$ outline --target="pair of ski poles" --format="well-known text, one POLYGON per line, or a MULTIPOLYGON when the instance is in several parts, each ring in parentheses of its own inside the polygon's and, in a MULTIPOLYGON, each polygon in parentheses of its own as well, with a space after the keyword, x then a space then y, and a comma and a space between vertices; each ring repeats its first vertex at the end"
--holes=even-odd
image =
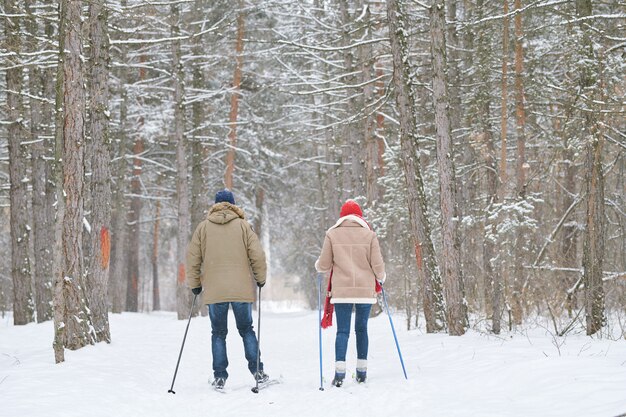
MULTIPOLYGON (((324 391, 323 382, 322 348, 322 326, 321 328, 322 314, 322 274, 318 272, 318 325, 319 347, 319 359, 320 381, 319 391, 324 391)), ((389 309, 383 284, 380 282, 383 297, 384 305, 387 312, 397 350, 405 379, 408 379, 403 359, 394 326, 389 309)))
MULTIPOLYGON (((194 308, 196 300, 198 295, 194 293, 194 296, 191 307, 188 321, 184 335, 176 366, 171 386, 167 393, 175 394, 175 391, 173 389, 182 354, 194 308)), ((258 298, 257 337, 257 373, 259 368, 261 332, 260 324, 261 320, 261 286, 258 289, 258 298)), ((252 388, 252 392, 258 393, 259 389, 259 383, 258 378, 255 377, 256 383, 255 387, 252 388)))

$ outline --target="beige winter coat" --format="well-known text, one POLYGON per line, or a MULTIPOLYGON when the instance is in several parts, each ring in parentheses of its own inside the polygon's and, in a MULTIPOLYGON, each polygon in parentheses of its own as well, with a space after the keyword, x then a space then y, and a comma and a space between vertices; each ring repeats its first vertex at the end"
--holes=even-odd
POLYGON ((317 271, 323 273, 333 271, 332 280, 331 303, 368 303, 372 304, 376 302, 375 280, 385 281, 385 268, 377 237, 364 220, 355 215, 349 215, 339 219, 337 223, 327 231, 320 256, 315 265, 317 271))
POLYGON ((252 279, 259 283, 265 283, 266 277, 266 258, 257 236, 245 219, 243 210, 238 207, 227 202, 222 202, 212 206, 205 220, 198 225, 189 244, 187 255, 188 284, 190 288, 203 287, 202 299, 205 304, 211 304, 223 302, 253 302, 255 298, 255 286, 252 279))

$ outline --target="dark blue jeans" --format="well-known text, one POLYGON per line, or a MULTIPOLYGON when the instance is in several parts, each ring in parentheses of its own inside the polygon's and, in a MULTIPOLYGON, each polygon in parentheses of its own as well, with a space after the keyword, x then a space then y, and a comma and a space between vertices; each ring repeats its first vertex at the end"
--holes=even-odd
POLYGON ((357 359, 367 360, 368 350, 368 341, 367 324, 372 304, 358 304, 336 303, 334 306, 337 322, 337 331, 335 343, 335 349, 336 361, 345 361, 350 330, 353 306, 355 310, 355 329, 356 337, 357 359))
MULTIPOLYGON (((252 304, 239 302, 223 302, 225 303, 208 304, 212 330, 212 350, 214 378, 227 378, 228 374, 226 370, 228 363, 226 344, 226 336, 228 332, 227 322, 229 306, 231 306, 234 313, 237 329, 243 340, 245 357, 248 362, 248 368, 252 374, 257 373, 257 354, 258 344, 252 323, 252 304)), ((263 364, 259 361, 259 368, 263 371, 263 364)))

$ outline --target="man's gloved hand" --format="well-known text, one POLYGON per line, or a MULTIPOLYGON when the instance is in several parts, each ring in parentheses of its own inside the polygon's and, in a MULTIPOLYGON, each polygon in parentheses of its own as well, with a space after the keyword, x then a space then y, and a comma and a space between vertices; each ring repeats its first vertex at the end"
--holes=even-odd
POLYGON ((265 284, 265 282, 261 283, 257 282, 257 286, 260 288, 262 288, 265 284))
POLYGON ((199 287, 191 289, 192 293, 195 295, 199 295, 202 291, 202 287, 199 287))

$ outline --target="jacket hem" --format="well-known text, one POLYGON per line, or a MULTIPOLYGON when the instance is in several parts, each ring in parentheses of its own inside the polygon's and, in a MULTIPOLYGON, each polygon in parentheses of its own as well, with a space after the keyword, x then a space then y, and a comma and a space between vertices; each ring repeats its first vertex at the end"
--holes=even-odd
POLYGON ((375 298, 334 298, 334 297, 330 299, 331 304, 338 304, 342 303, 351 304, 376 304, 376 301, 377 302, 375 298))

